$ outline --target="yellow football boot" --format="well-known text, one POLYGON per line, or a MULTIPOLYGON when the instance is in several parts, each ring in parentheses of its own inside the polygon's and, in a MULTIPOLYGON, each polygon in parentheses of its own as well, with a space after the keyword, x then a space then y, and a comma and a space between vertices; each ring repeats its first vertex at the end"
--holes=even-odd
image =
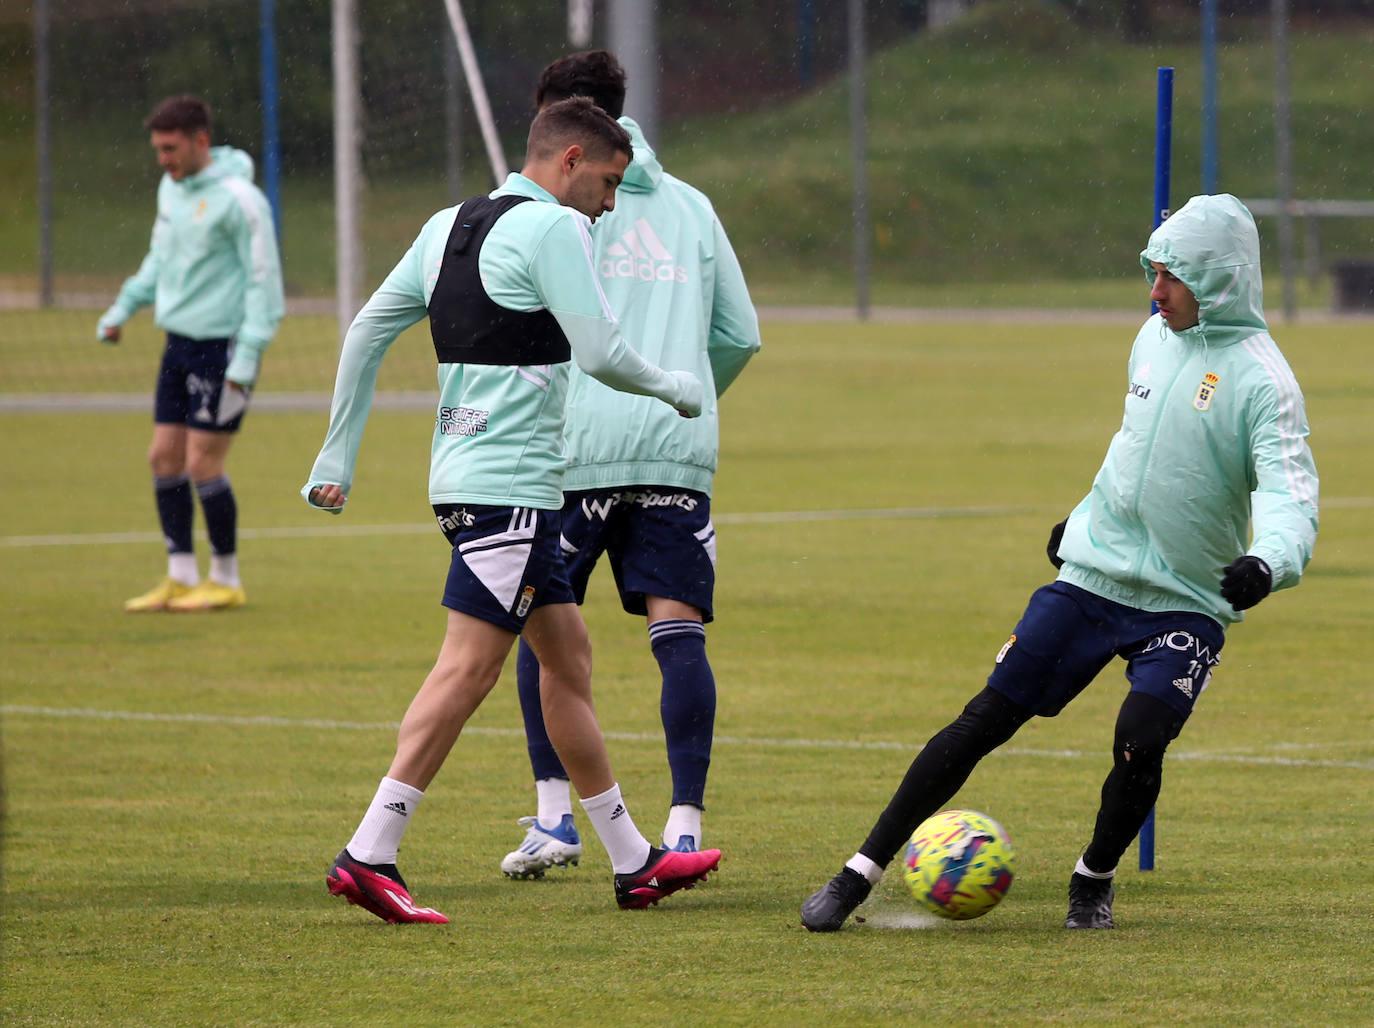
POLYGON ((152 589, 145 593, 125 601, 124 610, 131 613, 158 612, 167 610, 171 602, 192 592, 193 588, 168 576, 152 589))
POLYGON ((243 606, 246 602, 246 594, 244 588, 225 585, 206 579, 199 585, 179 596, 168 601, 166 609, 173 612, 203 612, 230 609, 243 606))

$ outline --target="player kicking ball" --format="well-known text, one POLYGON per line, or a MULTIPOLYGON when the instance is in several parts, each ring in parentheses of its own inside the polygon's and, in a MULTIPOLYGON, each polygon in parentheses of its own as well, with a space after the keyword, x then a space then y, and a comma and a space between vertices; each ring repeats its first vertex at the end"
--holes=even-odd
POLYGON ((466 722, 494 686, 517 636, 527 640, 542 665, 541 696, 548 732, 581 798, 581 804, 612 861, 616 902, 623 909, 644 908, 703 879, 719 864, 719 849, 683 854, 653 847, 636 828, 614 777, 591 700, 591 646, 571 589, 560 549, 564 414, 570 362, 616 389, 652 396, 695 418, 703 408, 702 382, 689 372, 665 371, 646 361, 625 341, 597 286, 586 222, 611 209, 632 151, 626 131, 587 99, 578 97, 545 108, 531 124, 525 166, 496 190, 436 214, 350 326, 342 351, 326 441, 302 493, 313 506, 339 514, 346 501, 381 359, 402 330, 428 316, 439 369, 440 395, 432 447, 430 498, 439 526, 453 546, 443 602, 449 611, 439 658, 403 717, 394 758, 358 828, 327 874, 328 889, 388 922, 446 923, 446 915, 415 903, 396 865, 402 835, 466 722))
POLYGON ((1130 356, 1124 418, 1089 493, 1051 533, 1047 554, 1059 571, 1058 580, 1038 590, 997 658, 986 687, 920 752, 858 853, 801 907, 801 922, 812 931, 837 931, 861 903, 916 827, 953 797, 979 761, 1035 716, 1055 716, 1117 656, 1125 660, 1130 690, 1119 711, 1112 748, 1114 764, 1103 786, 1094 834, 1069 878, 1068 929, 1112 929, 1115 869, 1159 795, 1165 749, 1179 734, 1220 659, 1225 627, 1276 589, 1296 586, 1315 546, 1319 481, 1309 448, 1302 393, 1263 319, 1259 238, 1250 212, 1231 195, 1196 196, 1153 233, 1141 257, 1158 311, 1139 330, 1130 356))

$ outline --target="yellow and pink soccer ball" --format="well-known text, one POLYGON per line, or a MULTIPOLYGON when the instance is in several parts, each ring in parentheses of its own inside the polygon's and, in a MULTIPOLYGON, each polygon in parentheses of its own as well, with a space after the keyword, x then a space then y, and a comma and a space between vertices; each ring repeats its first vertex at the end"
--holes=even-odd
POLYGON ((915 899, 930 912, 950 920, 967 920, 983 916, 1002 900, 1012 883, 1015 854, 1011 839, 1001 825, 985 814, 964 810, 948 810, 933 815, 918 827, 909 841, 905 856, 904 878, 915 899))

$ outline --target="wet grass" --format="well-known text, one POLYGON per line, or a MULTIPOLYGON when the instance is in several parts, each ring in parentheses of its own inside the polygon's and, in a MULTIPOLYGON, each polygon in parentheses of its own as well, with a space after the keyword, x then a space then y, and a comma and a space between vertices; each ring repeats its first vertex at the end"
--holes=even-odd
MULTIPOLYGON (((1368 586, 1374 563, 1368 470, 1370 363, 1350 360, 1364 339, 1352 326, 1300 326, 1278 336, 1307 391, 1326 508, 1313 572, 1299 589, 1271 597, 1230 634, 1224 664, 1167 764, 1155 873, 1122 868, 1116 933, 1070 935, 1061 928, 1066 877, 1090 829, 1123 678, 1112 668, 1060 718, 1034 723, 973 775, 957 802, 993 813, 1016 837, 1019 876, 1004 905, 964 926, 916 920, 894 874, 882 883, 865 923, 825 938, 799 928, 797 905, 856 848, 916 748, 977 689, 1030 592, 1051 575, 1042 551, 1046 530, 1085 491, 1119 417, 1130 325, 765 325, 765 350, 726 398, 715 508, 721 556, 717 619, 709 634, 720 699, 706 829, 726 860, 709 884, 639 915, 614 911, 605 856, 593 841, 581 868, 538 883, 508 883, 496 871, 532 801, 513 688, 497 688, 430 791, 401 856, 416 897, 454 917, 447 929, 391 929, 325 895, 322 876, 384 771, 396 721, 432 659, 443 622, 437 596, 448 553, 437 532, 381 533, 429 521, 424 484, 431 414, 374 413, 348 514, 338 521, 311 514, 296 494, 324 433, 325 413, 252 415, 233 456, 249 607, 224 617, 126 617, 118 604, 161 572, 144 460, 147 414, 1 415, 0 634, 6 800, 0 1016, 7 1024, 512 1024, 549 1009, 567 1023, 998 1023, 1362 1023, 1374 999, 1364 855, 1374 843, 1367 801, 1374 702, 1367 684, 1368 586), (946 516, 744 522, 741 513, 942 509, 946 516), (148 542, 94 542, 96 534, 148 531, 148 542), (15 536, 74 535, 55 546, 15 536)), ((586 609, 597 654, 597 704, 636 823, 654 833, 668 800, 654 667, 640 622, 621 613, 602 572, 586 609)))

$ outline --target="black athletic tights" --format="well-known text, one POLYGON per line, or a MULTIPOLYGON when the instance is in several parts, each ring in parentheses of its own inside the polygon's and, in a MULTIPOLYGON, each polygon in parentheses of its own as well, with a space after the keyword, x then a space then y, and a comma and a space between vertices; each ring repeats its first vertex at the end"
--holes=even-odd
MULTIPOLYGON (((950 801, 982 758, 1010 739, 1033 714, 994 690, 986 688, 970 701, 958 718, 935 735, 912 762, 904 778, 859 852, 884 867, 907 842, 915 827, 950 801)), ((1163 702, 1147 695, 1131 692, 1123 703, 1117 720, 1113 749, 1114 765, 1103 786, 1101 803, 1093 838, 1083 858, 1091 870, 1113 870, 1158 797, 1162 778, 1162 762, 1165 748, 1180 733, 1184 720, 1163 702)))

